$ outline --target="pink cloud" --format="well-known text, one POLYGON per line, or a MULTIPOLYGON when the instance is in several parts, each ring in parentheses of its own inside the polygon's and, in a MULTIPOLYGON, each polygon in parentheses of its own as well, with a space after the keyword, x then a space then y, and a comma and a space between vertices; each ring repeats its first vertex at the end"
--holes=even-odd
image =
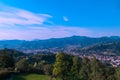
POLYGON ((35 25, 33 24, 41 25, 45 22, 47 22, 49 18, 53 17, 47 14, 39 14, 33 13, 29 11, 17 8, 6 6, 2 6, 5 7, 1 10, 0 11, 0 24, 15 25, 17 24, 22 25, 35 25))
POLYGON ((84 28, 74 27, 59 26, 56 26, 56 28, 51 26, 52 27, 30 27, 29 29, 25 30, 15 30, 11 29, 7 30, 0 30, 0 34, 3 34, 1 35, 0 35, 0 39, 7 39, 5 38, 10 39, 20 39, 27 40, 38 39, 42 39, 55 38, 66 37, 75 35, 84 36, 89 36, 93 33, 92 32, 84 28))
MULTIPOLYGON (((8 6, 2 5, 0 9, 0 39, 22 39, 27 40, 38 39, 42 39, 55 38, 66 37, 76 35, 85 36, 89 36, 93 33, 91 31, 85 28, 78 27, 74 26, 62 26, 53 24, 54 23, 51 21, 49 21, 49 18, 52 18, 52 16, 48 14, 38 14, 25 10, 21 9, 8 6), (45 22, 50 23, 53 25, 47 25, 43 24, 46 23, 45 22)), ((64 17, 64 20, 67 21, 68 21, 67 17, 64 17)))

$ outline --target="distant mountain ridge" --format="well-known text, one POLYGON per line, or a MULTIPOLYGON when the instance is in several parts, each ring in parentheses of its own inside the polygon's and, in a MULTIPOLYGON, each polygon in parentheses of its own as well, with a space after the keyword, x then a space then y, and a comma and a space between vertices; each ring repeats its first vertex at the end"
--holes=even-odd
POLYGON ((118 36, 105 37, 95 38, 83 36, 74 36, 70 37, 60 38, 55 38, 43 40, 35 40, 31 41, 19 40, 0 40, 0 49, 6 48, 13 49, 22 50, 20 51, 25 50, 34 50, 45 49, 49 49, 47 50, 52 49, 62 49, 60 50, 64 49, 68 49, 70 47, 74 48, 78 47, 80 48, 92 45, 103 43, 108 43, 116 41, 119 41, 120 39, 120 37, 118 36))

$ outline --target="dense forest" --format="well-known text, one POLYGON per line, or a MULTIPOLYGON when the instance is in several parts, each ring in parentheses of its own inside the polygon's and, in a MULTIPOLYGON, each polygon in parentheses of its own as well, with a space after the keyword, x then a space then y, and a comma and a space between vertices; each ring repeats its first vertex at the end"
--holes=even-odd
POLYGON ((43 54, 27 55, 18 51, 9 49, 2 49, 4 50, 0 50, 0 79, 3 79, 8 77, 12 74, 16 74, 14 75, 25 73, 34 73, 47 75, 51 76, 51 80, 54 78, 59 78, 61 80, 119 80, 120 78, 120 68, 118 67, 114 67, 106 65, 108 64, 102 63, 98 60, 96 58, 93 54, 93 57, 90 59, 88 59, 88 58, 84 56, 83 58, 77 57, 79 56, 70 55, 66 53, 62 53, 52 54, 43 54))

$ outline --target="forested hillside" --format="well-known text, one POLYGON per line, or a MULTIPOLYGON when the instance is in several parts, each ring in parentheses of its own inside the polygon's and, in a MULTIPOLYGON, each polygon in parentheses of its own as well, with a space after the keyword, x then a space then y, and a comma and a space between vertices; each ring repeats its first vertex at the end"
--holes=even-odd
POLYGON ((86 47, 85 47, 81 49, 76 50, 75 52, 77 52, 81 54, 92 55, 92 54, 105 55, 120 55, 120 41, 116 41, 114 42, 106 43, 98 44, 86 47))
POLYGON ((33 50, 48 49, 46 50, 52 49, 60 51, 61 50, 65 50, 65 49, 70 47, 74 48, 79 47, 79 48, 88 46, 97 44, 102 43, 106 43, 114 41, 120 40, 120 37, 115 36, 109 37, 104 37, 96 38, 81 36, 71 36, 73 37, 60 38, 56 38, 44 40, 35 40, 31 41, 17 40, 1 40, 0 43, 0 49, 8 48, 13 49, 21 50, 22 51, 29 50, 33 50))

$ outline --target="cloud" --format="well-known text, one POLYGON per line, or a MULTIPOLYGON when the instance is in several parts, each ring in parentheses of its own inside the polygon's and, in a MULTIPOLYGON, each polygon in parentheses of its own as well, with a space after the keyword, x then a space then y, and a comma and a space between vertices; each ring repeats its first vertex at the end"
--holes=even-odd
MULTIPOLYGON (((50 20, 48 19, 52 18, 52 16, 48 14, 43 14, 35 13, 25 10, 9 6, 4 5, 0 5, 1 9, 0 7, 0 39, 18 39, 27 40, 38 39, 42 39, 55 38, 66 37, 76 35, 85 36, 89 36, 93 33, 91 31, 85 28, 83 28, 76 26, 65 26, 57 25, 53 22, 50 20), (49 23, 48 25, 45 23, 49 23), (50 24, 52 25, 49 25, 50 24)), ((64 18, 63 16, 64 20, 64 21, 68 21, 68 19, 65 15, 64 18)))
POLYGON ((114 25, 115 28, 113 30, 113 27, 109 27, 102 29, 104 28, 100 28, 94 29, 94 34, 92 36, 98 37, 107 36, 120 36, 120 30, 119 32, 120 28, 115 26, 114 25))
POLYGON ((41 25, 45 23, 43 22, 50 22, 47 20, 53 16, 46 14, 39 14, 33 13, 29 11, 21 9, 8 6, 3 5, 1 6, 0 7, 2 7, 2 9, 0 9, 0 25, 7 25, 12 26, 17 24, 18 25, 32 25, 36 24, 37 25, 41 25))
POLYGON ((2 39, 6 39, 6 37, 9 39, 19 39, 26 40, 41 39, 56 38, 66 37, 75 35, 84 36, 90 36, 92 34, 91 31, 88 30, 84 28, 74 27, 58 26, 54 27, 53 26, 49 27, 30 27, 29 29, 25 30, 15 30, 11 29, 7 30, 0 30, 0 35, 1 33, 0 38, 2 39))
POLYGON ((69 21, 67 17, 65 16, 63 16, 64 21, 67 21, 65 22, 69 21))

